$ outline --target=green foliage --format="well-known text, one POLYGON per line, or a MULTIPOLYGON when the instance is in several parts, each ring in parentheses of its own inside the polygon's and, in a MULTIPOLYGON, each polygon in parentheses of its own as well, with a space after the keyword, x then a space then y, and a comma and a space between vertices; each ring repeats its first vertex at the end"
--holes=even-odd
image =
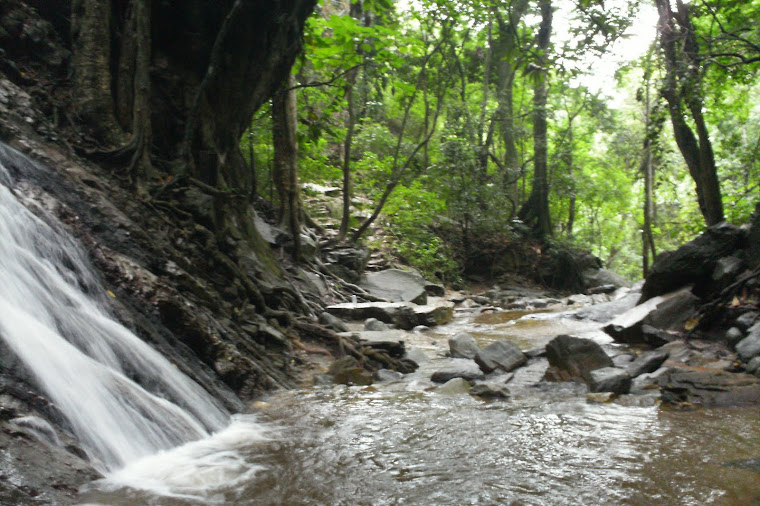
MULTIPOLYGON (((568 34, 544 55, 536 55, 534 42, 539 20, 533 2, 527 2, 522 17, 515 14, 520 3, 473 0, 421 0, 404 4, 383 0, 364 0, 362 16, 351 17, 351 0, 322 1, 317 14, 309 20, 304 40, 304 55, 294 69, 301 87, 298 91, 300 176, 303 182, 340 182, 350 95, 356 120, 349 165, 356 193, 370 200, 362 211, 366 214, 385 192, 388 184, 397 182, 380 218, 402 258, 428 275, 439 274, 448 281, 458 278, 466 262, 514 239, 513 215, 530 193, 533 152, 532 80, 543 73, 534 66, 541 56, 551 65, 548 107, 550 208, 556 239, 593 252, 609 266, 631 279, 640 276, 643 220, 643 176, 641 171, 645 140, 652 149, 655 173, 653 234, 658 252, 676 247, 703 230, 703 221, 696 202, 694 183, 675 144, 665 104, 658 92, 664 78, 656 49, 621 69, 615 104, 579 85, 575 77, 589 68, 589 54, 602 54, 630 25, 636 1, 606 5, 596 0, 578 1, 566 21, 568 34), (506 81, 510 81, 510 122, 505 121, 506 81), (424 149, 416 149, 434 124, 438 129, 424 149), (569 225, 573 198, 575 203, 572 234, 569 225), (648 127, 643 120, 648 107, 650 118, 648 127), (444 228, 447 248, 439 235, 444 228)), ((689 5, 700 45, 700 91, 719 169, 727 220, 744 223, 760 199, 760 92, 756 76, 760 59, 759 1, 709 0, 689 5)), ((244 156, 254 159, 259 193, 271 199, 271 119, 267 110, 259 113, 240 143, 244 156)))
POLYGON ((445 212, 445 204, 436 193, 426 189, 423 180, 416 180, 408 187, 399 185, 387 204, 385 214, 388 221, 387 231, 392 236, 395 248, 401 257, 428 277, 450 283, 460 279, 459 267, 448 249, 434 231, 433 226, 445 212))

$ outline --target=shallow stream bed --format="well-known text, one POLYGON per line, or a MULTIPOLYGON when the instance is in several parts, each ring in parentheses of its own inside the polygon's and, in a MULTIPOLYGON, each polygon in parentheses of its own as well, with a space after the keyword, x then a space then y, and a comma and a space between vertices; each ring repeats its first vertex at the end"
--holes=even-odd
POLYGON ((265 467, 252 478, 234 485, 204 488, 201 482, 193 489, 195 498, 173 499, 122 488, 109 493, 92 491, 86 499, 105 504, 153 503, 158 504, 192 504, 210 502, 237 504, 338 504, 342 505, 537 504, 760 504, 760 473, 735 462, 760 457, 760 418, 757 408, 675 411, 660 407, 653 396, 627 396, 616 402, 603 404, 587 403, 584 389, 572 384, 535 385, 544 372, 541 362, 522 369, 511 382, 512 399, 504 401, 485 401, 463 393, 442 393, 429 379, 431 373, 448 362, 443 354, 448 336, 467 329, 482 342, 508 337, 525 349, 540 347, 560 332, 609 341, 594 324, 546 315, 502 315, 463 315, 431 334, 409 334, 409 343, 427 356, 419 371, 397 382, 363 387, 332 386, 280 393, 270 397, 258 418, 271 428, 268 441, 241 442, 232 452, 265 467))

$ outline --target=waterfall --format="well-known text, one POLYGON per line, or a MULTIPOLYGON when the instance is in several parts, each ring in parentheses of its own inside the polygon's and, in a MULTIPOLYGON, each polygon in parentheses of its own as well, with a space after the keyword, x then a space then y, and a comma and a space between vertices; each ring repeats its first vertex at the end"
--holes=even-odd
POLYGON ((40 209, 33 213, 28 209, 34 205, 14 190, 16 173, 47 170, 14 150, 0 143, 0 339, 22 362, 39 387, 60 411, 95 467, 103 472, 112 472, 138 460, 191 441, 203 439, 229 424, 229 414, 201 387, 183 374, 161 355, 109 315, 105 290, 99 283, 83 251, 53 218, 40 209))

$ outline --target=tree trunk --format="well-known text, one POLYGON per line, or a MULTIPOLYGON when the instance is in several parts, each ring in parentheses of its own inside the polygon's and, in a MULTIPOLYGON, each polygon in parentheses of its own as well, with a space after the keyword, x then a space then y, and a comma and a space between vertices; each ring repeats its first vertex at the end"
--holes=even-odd
POLYGON ((549 63, 547 56, 550 41, 552 22, 552 9, 551 0, 540 0, 541 21, 537 37, 537 43, 538 61, 536 71, 536 82, 534 88, 533 109, 534 163, 534 171, 533 184, 530 195, 518 214, 521 220, 530 226, 535 235, 540 238, 545 237, 552 234, 548 200, 549 186, 547 161, 548 157, 547 130, 548 67, 549 63))
POLYGON ((144 184, 150 181, 153 175, 150 153, 152 142, 151 109, 150 103, 151 95, 150 67, 151 59, 151 0, 133 0, 134 9, 136 45, 133 99, 134 101, 132 116, 132 125, 131 129, 135 151, 130 166, 133 180, 140 191, 144 184))
POLYGON ((675 139, 691 175, 695 182, 698 204, 708 226, 712 226, 724 220, 721 192, 711 143, 702 111, 702 102, 701 77, 699 73, 698 46, 690 20, 687 6, 678 1, 678 12, 673 12, 669 0, 656 0, 659 16, 658 30, 660 34, 660 42, 663 49, 666 73, 663 95, 667 101, 675 139), (697 130, 696 136, 686 121, 687 110, 697 130))
POLYGON ((294 241, 293 257, 298 262, 300 258, 300 214, 301 208, 298 181, 297 110, 295 84, 295 78, 291 73, 273 98, 272 115, 274 158, 273 178, 280 199, 279 216, 280 224, 288 229, 294 241))
POLYGON ((71 6, 72 68, 75 93, 74 106, 82 122, 94 133, 98 140, 114 146, 121 142, 122 133, 116 120, 113 97, 111 89, 111 0, 96 1, 73 0, 71 6))
POLYGON ((506 173, 502 175, 504 187, 507 194, 511 194, 514 202, 519 202, 518 187, 519 174, 521 169, 517 146, 513 96, 516 67, 513 62, 518 48, 518 37, 517 28, 528 7, 528 0, 517 0, 511 3, 506 20, 497 15, 498 27, 498 36, 495 48, 494 58, 497 62, 497 97, 498 103, 497 116, 501 123, 501 134, 505 149, 504 161, 503 165, 506 173))

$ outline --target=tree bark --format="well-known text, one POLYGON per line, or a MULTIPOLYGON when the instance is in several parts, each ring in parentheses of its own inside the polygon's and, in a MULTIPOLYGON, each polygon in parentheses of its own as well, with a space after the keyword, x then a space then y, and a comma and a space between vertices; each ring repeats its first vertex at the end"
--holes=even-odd
POLYGON ((295 85, 295 78, 291 73, 273 98, 272 115, 274 156, 273 178, 280 199, 279 216, 280 223, 288 229, 294 242, 293 258, 297 263, 300 259, 300 217, 301 207, 298 180, 297 109, 295 85))
POLYGON ((74 106, 80 118, 99 140, 111 145, 118 145, 122 138, 122 133, 116 120, 114 104, 111 88, 111 0, 96 1, 72 0, 71 7, 72 66, 75 93, 74 106))
POLYGON ((667 102, 676 142, 692 177, 695 181, 698 204, 708 226, 712 226, 724 220, 722 200, 712 146, 702 111, 703 96, 701 88, 700 63, 698 59, 698 44, 690 20, 688 8, 681 1, 677 0, 677 12, 672 11, 670 0, 656 0, 659 16, 658 29, 665 62, 666 75, 662 93, 667 102), (687 111, 697 130, 697 136, 686 121, 687 111))
POLYGON ((548 179, 547 154, 548 150, 547 139, 547 127, 548 69, 549 61, 547 55, 549 48, 552 23, 552 9, 551 0, 540 0, 539 5, 541 16, 541 21, 537 37, 537 44, 538 62, 536 66, 536 82, 534 87, 533 110, 534 166, 533 184, 530 196, 518 213, 521 220, 531 227, 534 234, 540 238, 546 237, 552 233, 548 201, 549 186, 548 179))
POLYGON ((514 117, 514 82, 516 70, 515 60, 519 45, 517 28, 527 10, 529 0, 516 0, 510 4, 506 20, 497 15, 498 27, 494 58, 497 62, 497 97, 498 103, 497 116, 501 123, 501 134, 505 149, 504 161, 503 166, 506 172, 502 175, 505 189, 515 203, 519 202, 518 187, 517 183, 521 169, 519 155, 517 147, 517 138, 514 117))

